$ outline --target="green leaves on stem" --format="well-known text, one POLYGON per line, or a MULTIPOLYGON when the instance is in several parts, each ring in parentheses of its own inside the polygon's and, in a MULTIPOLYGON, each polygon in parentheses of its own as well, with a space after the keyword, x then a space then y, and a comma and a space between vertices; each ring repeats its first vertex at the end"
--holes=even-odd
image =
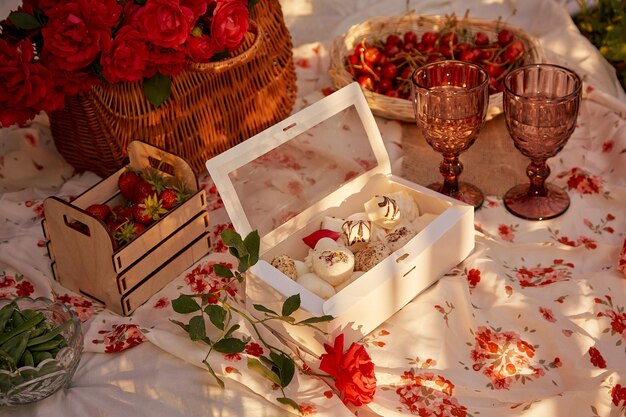
MULTIPOLYGON (((230 303, 229 293, 220 290, 214 293, 187 295, 181 295, 172 301, 172 307, 178 314, 194 314, 187 323, 171 320, 187 333, 192 341, 201 341, 210 347, 203 362, 222 387, 224 383, 211 367, 208 357, 213 350, 227 355, 244 352, 251 339, 248 335, 238 336, 234 333, 240 328, 240 324, 232 324, 233 312, 251 325, 258 340, 270 353, 258 357, 248 356, 247 367, 279 387, 284 396, 276 399, 282 404, 289 405, 298 410, 298 404, 285 396, 284 390, 291 382, 295 374, 296 365, 293 358, 279 347, 271 345, 262 336, 258 326, 270 320, 278 320, 297 326, 309 326, 321 331, 315 324, 331 320, 332 316, 311 317, 297 322, 292 315, 300 308, 301 302, 300 295, 296 294, 287 298, 282 305, 280 314, 271 309, 259 304, 254 305, 254 309, 264 314, 264 318, 257 319, 230 303), (215 339, 211 340, 206 331, 208 323, 220 331, 215 339)), ((260 237, 257 232, 253 231, 243 239, 239 234, 229 228, 222 232, 221 237, 230 252, 238 261, 238 268, 234 271, 222 264, 214 264, 213 269, 216 275, 229 279, 236 279, 242 283, 246 271, 259 260, 260 237)))
POLYGON ((171 91, 171 77, 163 75, 159 73, 149 79, 145 79, 143 83, 143 92, 146 98, 156 107, 158 107, 166 101, 170 97, 171 91))

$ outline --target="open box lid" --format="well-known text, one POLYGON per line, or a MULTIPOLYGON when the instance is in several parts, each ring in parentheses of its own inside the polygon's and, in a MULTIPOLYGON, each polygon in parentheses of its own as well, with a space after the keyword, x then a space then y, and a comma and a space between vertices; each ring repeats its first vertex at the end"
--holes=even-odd
POLYGON ((235 229, 243 236, 256 229, 261 237, 261 253, 280 242, 305 225, 321 212, 339 204, 357 190, 361 189, 373 175, 391 173, 389 158, 376 122, 359 85, 352 83, 236 146, 207 161, 206 166, 220 194, 235 229))

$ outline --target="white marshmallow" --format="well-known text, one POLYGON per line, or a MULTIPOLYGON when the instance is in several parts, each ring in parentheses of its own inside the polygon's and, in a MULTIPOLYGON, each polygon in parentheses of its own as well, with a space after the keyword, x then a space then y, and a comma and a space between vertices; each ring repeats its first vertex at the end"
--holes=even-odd
POLYGON ((335 240, 325 237, 327 238, 323 238, 319 239, 315 246, 315 250, 320 251, 337 248, 339 246, 335 240))
POLYGON ((381 196, 377 195, 364 204, 364 206, 369 220, 375 224, 386 229, 392 229, 400 222, 401 214, 398 205, 394 200, 386 196, 381 196))
POLYGON ((317 295, 323 299, 327 299, 335 294, 335 289, 328 283, 315 274, 313 273, 307 273, 297 278, 297 282, 305 288, 317 295))
POLYGON ((306 263, 298 260, 294 260, 294 264, 296 271, 298 277, 310 272, 310 270, 306 263))
POLYGON ((311 270, 321 278, 333 286, 338 285, 348 279, 354 269, 354 264, 355 260, 354 255, 351 251, 343 247, 337 247, 333 249, 319 250, 312 251, 315 252, 310 256, 311 262, 311 270))

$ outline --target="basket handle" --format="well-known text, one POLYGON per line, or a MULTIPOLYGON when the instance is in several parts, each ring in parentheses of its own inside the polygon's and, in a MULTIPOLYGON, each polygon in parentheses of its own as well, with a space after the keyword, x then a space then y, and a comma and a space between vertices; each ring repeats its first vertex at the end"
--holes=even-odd
POLYGON ((250 20, 249 23, 248 33, 254 34, 254 41, 248 48, 239 54, 233 57, 219 61, 204 63, 199 63, 188 61, 187 65, 187 69, 193 71, 202 73, 205 72, 219 73, 244 64, 251 60, 256 54, 262 41, 263 36, 261 36, 259 27, 254 20, 250 20))

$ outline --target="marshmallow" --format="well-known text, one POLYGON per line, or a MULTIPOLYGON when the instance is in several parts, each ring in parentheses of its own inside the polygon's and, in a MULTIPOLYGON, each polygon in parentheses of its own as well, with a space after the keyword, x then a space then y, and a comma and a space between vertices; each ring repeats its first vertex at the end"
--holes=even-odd
POLYGON ((353 253, 346 248, 342 247, 337 247, 333 249, 317 250, 310 256, 311 262, 311 270, 321 278, 333 286, 340 284, 349 278, 354 268, 355 259, 353 253))
POLYGON ((417 218, 420 214, 419 208, 416 202, 412 196, 408 192, 404 191, 398 191, 388 195, 389 198, 395 201, 401 214, 403 222, 411 222, 417 218))
POLYGON ((392 199, 386 196, 378 196, 378 195, 366 202, 364 206, 368 217, 371 222, 386 229, 391 229, 399 223, 401 214, 397 203, 392 199))
POLYGON ((385 240, 388 245, 392 251, 396 251, 402 247, 411 239, 417 234, 411 226, 402 226, 395 229, 391 232, 386 235, 385 240))
POLYGON ((335 294, 335 289, 329 283, 325 281, 314 273, 307 273, 297 278, 297 282, 305 288, 318 296, 323 299, 327 299, 335 294))
POLYGON ((305 274, 310 272, 310 270, 306 263, 298 260, 294 260, 294 263, 296 271, 298 277, 305 274))
POLYGON ((366 243, 371 240, 372 225, 369 220, 346 220, 343 224, 342 228, 344 234, 346 238, 346 243, 349 247, 359 242, 366 243))
POLYGON ((290 256, 285 255, 281 255, 276 257, 271 261, 271 265, 290 278, 295 280, 298 276, 294 260, 289 257, 290 256))
POLYGON ((315 246, 315 250, 320 251, 324 250, 337 248, 339 246, 336 241, 330 238, 323 238, 319 239, 315 246))

